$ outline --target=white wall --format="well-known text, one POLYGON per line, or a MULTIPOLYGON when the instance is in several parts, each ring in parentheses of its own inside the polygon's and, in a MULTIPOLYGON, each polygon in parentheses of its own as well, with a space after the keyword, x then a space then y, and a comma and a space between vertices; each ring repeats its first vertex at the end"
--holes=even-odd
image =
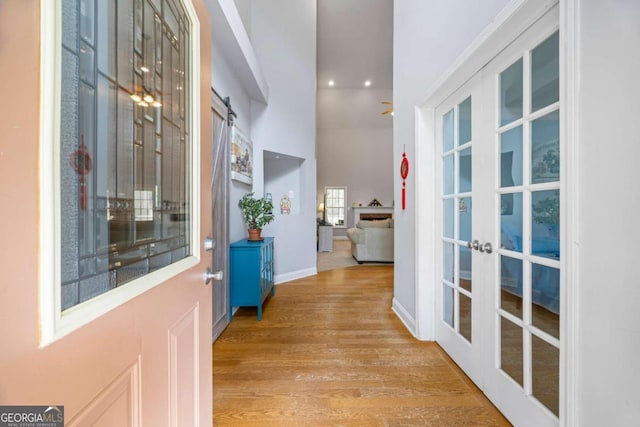
MULTIPOLYGON (((263 150, 267 150, 295 157, 301 158, 299 199, 295 201, 299 206, 299 214, 277 217, 275 222, 265 227, 264 234, 275 237, 275 273, 277 282, 315 273, 316 258, 315 243, 315 112, 316 0, 308 0, 292 2, 284 0, 257 1, 249 0, 235 0, 236 7, 248 34, 260 66, 270 89, 269 105, 252 100, 238 75, 238 71, 233 69, 214 39, 213 66, 213 87, 223 96, 230 96, 234 111, 239 115, 235 122, 253 142, 254 156, 253 185, 248 185, 232 180, 230 194, 230 239, 234 241, 247 237, 246 227, 237 205, 238 200, 247 192, 253 191, 261 198, 264 194, 263 150)), ((273 194, 277 209, 280 195, 273 194)))
MULTIPOLYGON (((212 65, 212 83, 215 90, 223 97, 230 97, 233 109, 238 116, 235 122, 243 132, 250 137, 251 133, 251 100, 247 92, 228 61, 223 54, 221 47, 214 38, 213 42, 212 65)), ((230 241, 236 241, 246 237, 247 233, 246 228, 240 212, 237 206, 239 199, 247 192, 251 191, 251 186, 231 179, 229 199, 230 207, 229 213, 230 241)))
MULTIPOLYGON (((423 103, 428 91, 434 84, 451 66, 454 61, 491 21, 508 2, 507 0, 484 0, 480 3, 463 0, 438 1, 430 0, 394 0, 394 7, 394 146, 394 165, 400 165, 404 145, 411 166, 407 182, 407 210, 401 211, 400 203, 396 203, 395 246, 394 307, 405 314, 404 322, 411 328, 415 319, 415 264, 420 261, 415 259, 415 186, 413 169, 415 134, 414 107, 423 103)), ((401 179, 395 173, 394 200, 399 201, 401 196, 401 179)))
MULTIPOLYGON (((315 200, 316 180, 315 139, 316 117, 316 0, 271 0, 252 2, 251 19, 252 43, 264 75, 268 83, 270 92, 268 105, 253 101, 251 106, 252 126, 252 137, 254 145, 254 189, 259 197, 264 194, 263 180, 255 177, 264 177, 263 164, 263 149, 303 159, 301 167, 300 214, 279 217, 264 229, 263 234, 275 237, 275 273, 277 282, 316 273, 315 200)), ((274 201, 280 200, 274 194, 274 201)))
MULTIPOLYGON (((393 206, 393 117, 381 115, 388 107, 380 103, 384 100, 392 100, 392 90, 369 90, 365 89, 345 90, 324 89, 318 91, 317 170, 317 192, 316 207, 323 201, 324 186, 347 186, 347 207, 359 202, 365 207, 374 197, 386 206, 393 206)), ((352 212, 350 208, 347 213, 347 227, 353 227, 352 212)), ((334 236, 346 236, 346 229, 334 228, 334 236)))
POLYGON ((301 189, 301 173, 302 159, 278 156, 278 158, 264 156, 264 191, 271 194, 274 206, 274 211, 275 221, 279 220, 278 215, 301 215, 300 193, 301 189), (282 213, 282 197, 286 195, 290 203, 290 209, 289 213, 282 213))
POLYGON ((637 81, 640 74, 640 26, 640 2, 628 0, 578 0, 580 6, 579 71, 577 162, 579 173, 578 203, 576 217, 579 235, 575 247, 579 254, 577 275, 574 282, 576 295, 578 328, 577 341, 577 405, 579 426, 624 426, 637 425, 640 418, 640 371, 637 364, 640 352, 640 281, 635 265, 638 261, 640 194, 635 186, 640 182, 640 120, 640 86, 637 81))

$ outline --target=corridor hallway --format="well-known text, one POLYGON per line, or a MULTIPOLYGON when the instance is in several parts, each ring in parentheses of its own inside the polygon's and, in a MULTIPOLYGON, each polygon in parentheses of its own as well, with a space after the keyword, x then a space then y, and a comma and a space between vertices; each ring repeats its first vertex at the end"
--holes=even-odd
POLYGON ((213 347, 214 426, 314 426, 506 426, 510 425, 499 412, 435 343, 418 341, 407 331, 391 309, 393 290, 393 266, 363 266, 321 272, 317 275, 276 286, 276 294, 265 301, 263 321, 257 322, 255 308, 241 308, 213 347))

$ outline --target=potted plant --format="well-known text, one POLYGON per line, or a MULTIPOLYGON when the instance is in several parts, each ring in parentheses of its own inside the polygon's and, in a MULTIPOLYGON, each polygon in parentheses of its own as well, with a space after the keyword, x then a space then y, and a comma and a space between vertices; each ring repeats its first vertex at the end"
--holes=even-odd
POLYGON ((273 209, 273 205, 272 201, 265 198, 256 199, 253 192, 247 193, 239 200, 238 205, 242 213, 244 220, 248 227, 249 237, 249 241, 258 241, 263 240, 261 237, 261 231, 263 227, 274 220, 273 209))

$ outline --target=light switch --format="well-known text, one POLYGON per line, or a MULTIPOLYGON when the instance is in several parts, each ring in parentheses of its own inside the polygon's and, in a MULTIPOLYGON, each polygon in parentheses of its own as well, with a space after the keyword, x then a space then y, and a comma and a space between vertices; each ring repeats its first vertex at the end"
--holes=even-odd
POLYGON ((288 195, 289 199, 294 199, 294 192, 293 190, 289 190, 288 195))

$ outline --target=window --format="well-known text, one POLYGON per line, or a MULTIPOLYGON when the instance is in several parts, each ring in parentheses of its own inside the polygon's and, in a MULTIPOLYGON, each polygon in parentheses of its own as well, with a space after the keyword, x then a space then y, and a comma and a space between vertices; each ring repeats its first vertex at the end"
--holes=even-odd
POLYGON ((345 213, 346 211, 346 200, 347 187, 325 187, 325 220, 337 228, 346 228, 346 222, 345 213))
POLYGON ((190 89, 192 21, 181 0, 123 0, 119 1, 63 0, 61 18, 62 36, 60 50, 61 77, 59 154, 60 242, 60 311, 66 310, 192 255, 191 236, 192 189, 191 184, 192 125, 190 89))

